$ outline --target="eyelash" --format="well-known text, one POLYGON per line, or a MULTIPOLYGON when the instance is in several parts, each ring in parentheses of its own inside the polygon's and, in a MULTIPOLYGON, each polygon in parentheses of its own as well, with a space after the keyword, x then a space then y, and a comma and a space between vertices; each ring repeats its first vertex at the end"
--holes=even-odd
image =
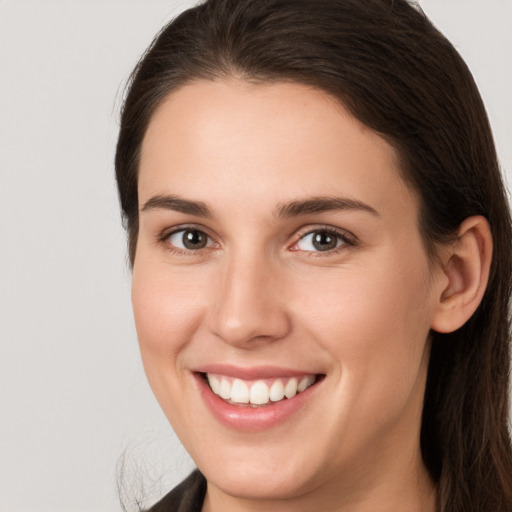
MULTIPOLYGON (((303 230, 299 230, 297 234, 297 240, 292 245, 293 248, 295 246, 301 241, 305 239, 308 235, 312 235, 316 233, 323 233, 331 236, 337 238, 340 244, 333 248, 325 251, 301 251, 305 254, 311 257, 326 257, 334 255, 350 247, 353 247, 357 245, 357 239, 351 232, 330 226, 320 225, 313 227, 308 227, 303 230)), ((290 249, 297 252, 301 249, 290 249)))
POLYGON ((166 230, 160 234, 157 241, 165 246, 168 251, 179 256, 195 256, 202 250, 210 247, 206 247, 198 249, 182 249, 171 244, 170 245, 169 238, 173 235, 175 235, 181 232, 185 232, 189 231, 192 232, 197 232, 201 233, 207 237, 211 241, 213 241, 212 237, 208 235, 206 231, 200 227, 192 225, 186 225, 182 226, 178 226, 170 230, 166 230))
MULTIPOLYGON (((322 257, 331 256, 340 252, 348 247, 356 246, 358 242, 356 237, 350 232, 331 226, 324 226, 320 225, 318 226, 305 228, 298 231, 296 239, 289 248, 290 251, 302 252, 310 257, 322 257), (340 244, 333 248, 325 251, 304 251, 292 248, 309 235, 311 235, 315 233, 323 233, 337 238, 340 244)), ((192 225, 177 226, 171 230, 167 230, 161 233, 158 238, 158 242, 165 245, 166 249, 172 253, 181 256, 194 256, 204 249, 208 249, 212 247, 218 246, 213 239, 205 230, 200 227, 192 225), (202 233, 214 244, 197 249, 182 249, 173 245, 169 241, 170 237, 179 233, 188 231, 202 233)))

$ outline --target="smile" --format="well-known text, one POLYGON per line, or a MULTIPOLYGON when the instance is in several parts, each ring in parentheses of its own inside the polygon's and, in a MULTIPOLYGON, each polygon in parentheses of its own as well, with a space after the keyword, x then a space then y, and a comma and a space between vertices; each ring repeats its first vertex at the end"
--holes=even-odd
POLYGON ((291 369, 266 366, 251 368, 245 368, 222 364, 210 364, 207 366, 195 369, 192 373, 200 395, 207 409, 219 423, 230 429, 249 432, 262 431, 284 424, 292 418, 311 410, 306 404, 311 403, 318 390, 326 378, 326 374, 303 373, 291 369))
POLYGON ((316 375, 305 375, 301 377, 288 377, 268 379, 262 379, 250 381, 218 374, 206 373, 206 380, 213 393, 229 403, 235 405, 242 405, 258 407, 292 398, 304 391, 316 382, 316 375))

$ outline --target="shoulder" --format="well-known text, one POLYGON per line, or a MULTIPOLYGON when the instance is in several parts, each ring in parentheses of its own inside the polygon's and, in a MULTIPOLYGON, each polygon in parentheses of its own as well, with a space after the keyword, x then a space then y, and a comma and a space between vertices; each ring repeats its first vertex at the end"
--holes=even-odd
POLYGON ((188 477, 157 503, 145 512, 201 512, 202 507, 206 491, 206 480, 202 474, 196 468, 188 477))

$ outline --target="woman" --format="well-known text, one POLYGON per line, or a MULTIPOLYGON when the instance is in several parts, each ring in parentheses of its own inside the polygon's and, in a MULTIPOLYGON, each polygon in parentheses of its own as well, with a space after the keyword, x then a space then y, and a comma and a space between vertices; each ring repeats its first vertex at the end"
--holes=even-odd
POLYGON ((452 46, 418 10, 403 0, 261 0, 211 0, 182 14, 161 32, 135 70, 123 110, 116 159, 117 179, 133 268, 132 299, 144 368, 159 403, 199 469, 151 510, 394 511, 512 511, 512 458, 508 425, 509 302, 511 277, 510 218, 486 114, 470 72, 452 46))

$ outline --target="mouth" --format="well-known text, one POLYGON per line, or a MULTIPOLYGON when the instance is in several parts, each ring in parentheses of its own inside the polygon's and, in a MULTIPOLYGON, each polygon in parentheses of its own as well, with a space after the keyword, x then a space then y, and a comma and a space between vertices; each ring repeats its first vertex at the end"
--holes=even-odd
POLYGON ((270 378, 264 378, 252 380, 248 380, 215 373, 206 372, 199 374, 204 382, 214 394, 228 404, 243 407, 259 408, 266 407, 291 399, 302 393, 322 380, 325 375, 317 374, 308 374, 297 376, 270 378))
POLYGON ((287 422, 304 414, 312 414, 312 404, 316 403, 313 397, 318 396, 317 390, 326 378, 326 374, 307 373, 292 369, 269 366, 244 367, 221 364, 208 364, 210 365, 195 369, 192 373, 198 386, 199 393, 206 408, 220 424, 232 430, 250 432, 262 431, 288 424, 287 422))

